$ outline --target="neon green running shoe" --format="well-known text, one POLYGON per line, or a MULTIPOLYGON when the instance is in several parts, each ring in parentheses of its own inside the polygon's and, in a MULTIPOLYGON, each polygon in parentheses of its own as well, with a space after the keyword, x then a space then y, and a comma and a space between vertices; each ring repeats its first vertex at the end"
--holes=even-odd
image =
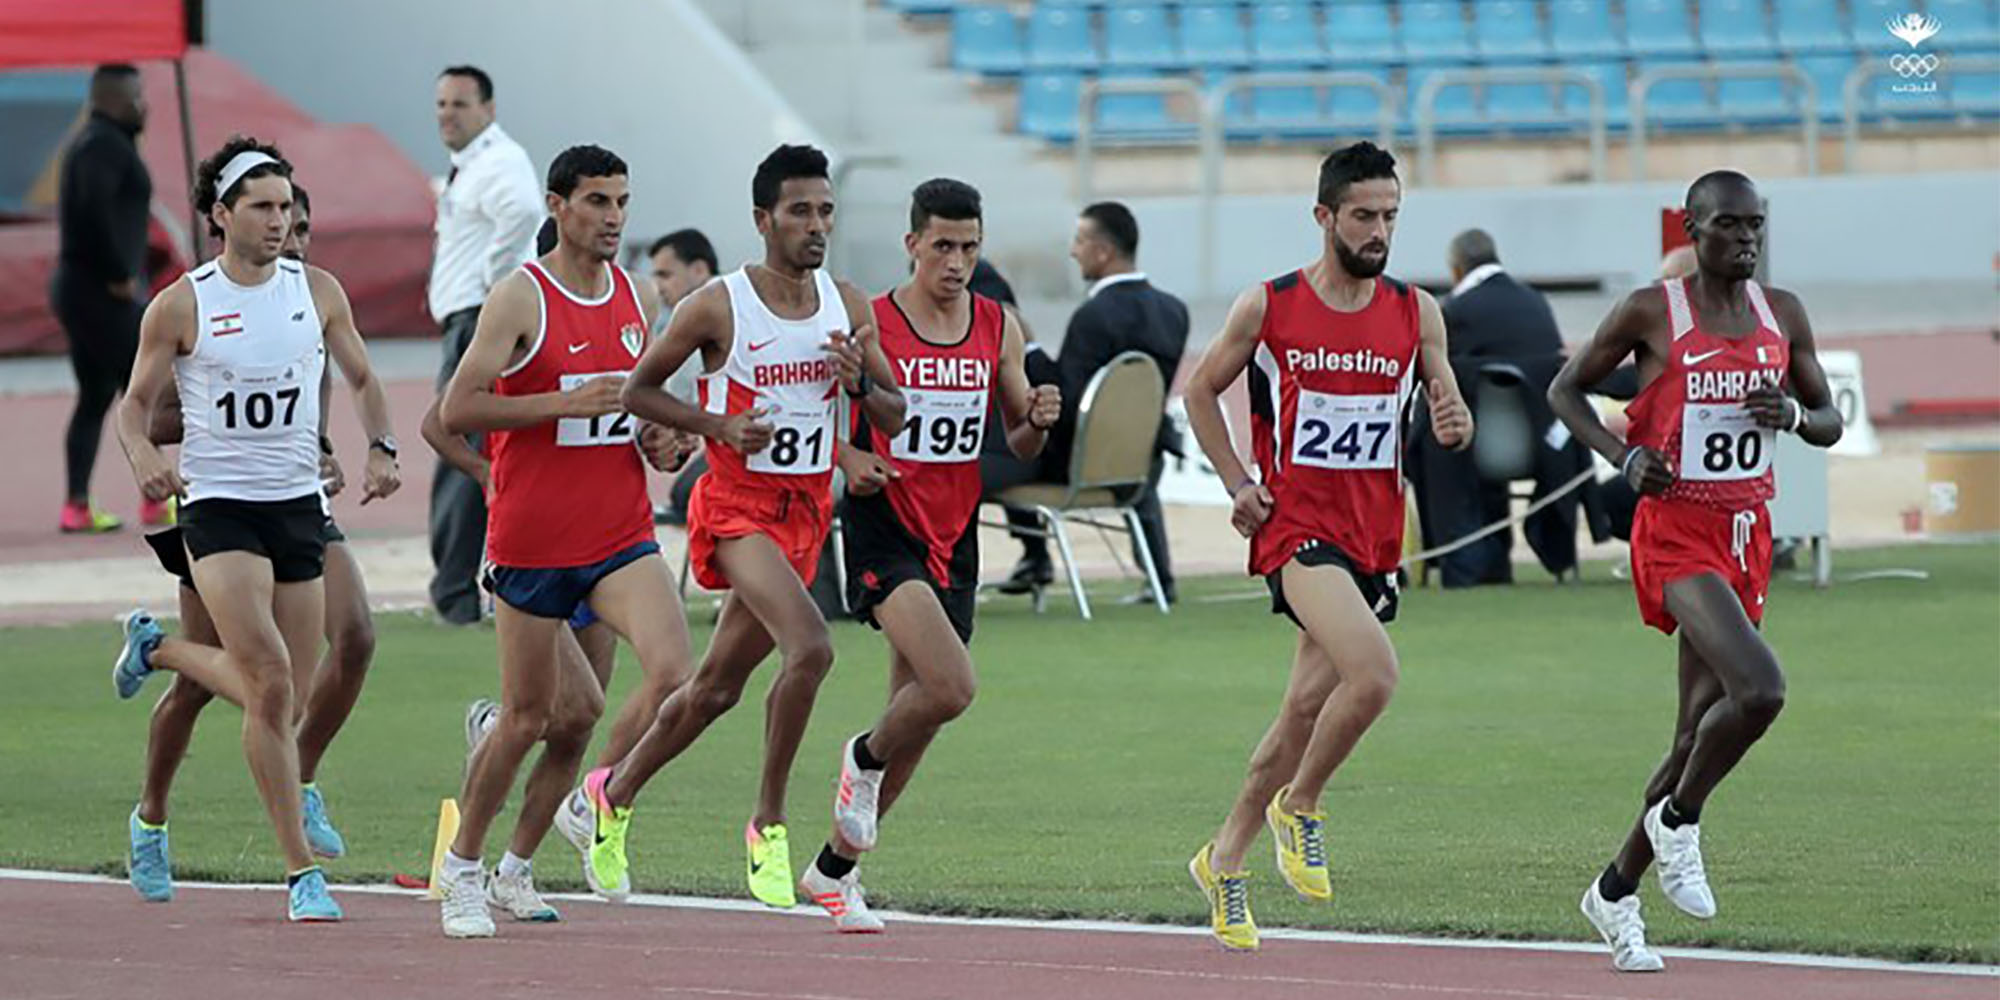
POLYGON ((752 895, 761 902, 775 908, 789 908, 795 905, 796 898, 789 856, 788 832, 784 824, 771 824, 760 831, 753 823, 746 824, 747 878, 752 895))
POLYGON ((631 891, 625 843, 632 811, 630 807, 614 809, 605 797, 605 786, 610 776, 610 768, 599 768, 588 773, 582 785, 568 796, 556 816, 556 827, 581 854, 586 880, 593 892, 612 901, 622 901, 631 891))

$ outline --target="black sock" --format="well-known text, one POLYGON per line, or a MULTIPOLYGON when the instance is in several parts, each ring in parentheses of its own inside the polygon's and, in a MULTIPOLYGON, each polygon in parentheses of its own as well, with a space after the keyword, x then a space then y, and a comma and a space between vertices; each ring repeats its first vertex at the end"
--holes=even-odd
POLYGON ((853 747, 852 758, 857 767, 866 770, 881 770, 886 766, 886 762, 875 757, 868 749, 868 740, 873 731, 863 734, 853 741, 853 747))
POLYGON ((816 868, 823 874, 832 879, 839 880, 854 870, 858 863, 858 859, 845 858, 837 854, 830 843, 823 845, 814 863, 816 868))
POLYGON ((1608 865, 1598 881, 1598 891, 1606 901, 1616 902, 1636 892, 1639 886, 1636 881, 1625 877, 1617 870, 1616 864, 1608 865))
POLYGON ((1699 824, 1700 808, 1687 808, 1671 796, 1665 801, 1661 814, 1662 823, 1669 829, 1675 829, 1688 824, 1699 824))
POLYGON ((295 885, 303 878, 312 872, 320 870, 319 866, 315 865, 287 875, 287 884, 288 888, 295 885))

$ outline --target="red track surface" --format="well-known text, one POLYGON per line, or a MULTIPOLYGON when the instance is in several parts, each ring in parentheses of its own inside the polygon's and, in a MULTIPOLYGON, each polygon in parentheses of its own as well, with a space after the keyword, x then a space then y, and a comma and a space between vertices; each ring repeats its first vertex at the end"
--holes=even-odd
POLYGON ((448 941, 438 930, 436 904, 406 896, 348 892, 339 897, 350 919, 341 925, 289 925, 282 920, 283 900, 277 892, 184 887, 171 905, 142 904, 124 885, 6 880, 0 886, 0 992, 17 1000, 158 1000, 247 998, 485 1000, 536 997, 688 997, 913 1000, 920 998, 1295 999, 1302 996, 1348 1000, 1670 1000, 1885 1000, 1993 1000, 1997 985, 1988 978, 1678 959, 1660 976, 1617 975, 1602 955, 1494 949, 1272 941, 1256 956, 1227 955, 1198 936, 930 924, 895 924, 881 937, 841 937, 823 920, 779 915, 571 902, 558 926, 503 923, 495 941, 448 941))

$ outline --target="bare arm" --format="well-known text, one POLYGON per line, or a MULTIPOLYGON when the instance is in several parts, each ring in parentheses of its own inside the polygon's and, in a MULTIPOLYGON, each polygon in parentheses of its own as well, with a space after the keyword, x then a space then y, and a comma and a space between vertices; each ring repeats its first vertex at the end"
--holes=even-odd
POLYGON ((1470 446, 1473 435, 1473 422, 1449 361, 1446 325, 1437 302, 1428 292, 1417 288, 1420 325, 1420 359, 1431 416, 1432 433, 1439 443, 1456 451, 1470 446))
POLYGON ((1231 523, 1245 538, 1254 535, 1274 509, 1275 499, 1266 487, 1251 479, 1230 435, 1218 398, 1241 375, 1256 350, 1267 306, 1265 287, 1256 285, 1241 293, 1231 308, 1223 329, 1208 347, 1187 384, 1184 401, 1198 444, 1229 490, 1234 502, 1231 523))
POLYGON ((1830 447, 1841 438, 1844 428, 1816 353, 1814 337, 1802 303, 1791 293, 1771 288, 1768 292, 1770 304, 1789 340, 1789 363, 1787 376, 1792 392, 1789 396, 1780 387, 1767 387, 1753 390, 1746 399, 1746 407, 1760 425, 1776 429, 1792 431, 1809 443, 1819 447, 1830 447))
POLYGON ((152 412, 148 427, 148 437, 154 445, 178 444, 182 441, 184 433, 183 418, 177 386, 170 378, 162 388, 159 400, 152 412))
POLYGON ((192 344, 194 329, 193 291, 187 280, 178 281, 147 307, 141 320, 139 344, 132 373, 115 413, 115 429, 141 492, 150 500, 162 501, 171 496, 186 497, 186 488, 175 467, 148 438, 148 425, 161 397, 172 382, 172 362, 192 344))
POLYGON ((828 345, 828 351, 834 355, 844 389, 850 393, 860 384, 864 370, 869 383, 869 391, 856 400, 869 422, 886 433, 895 434, 903 427, 906 403, 895 380, 892 367, 877 340, 872 306, 864 293, 843 281, 837 283, 847 313, 850 331, 844 342, 837 334, 828 345))
POLYGON ((484 490, 489 482, 490 462, 468 444, 464 437, 446 432, 439 415, 442 398, 434 398, 424 414, 420 428, 421 436, 442 461, 477 481, 484 490))
POLYGON ((711 346, 719 351, 733 332, 728 291, 722 282, 714 282, 689 295, 672 313, 666 331, 649 344, 636 365, 621 397, 625 409, 638 419, 695 433, 705 438, 726 439, 727 418, 677 398, 665 391, 665 383, 694 354, 701 351, 706 359, 711 346))
POLYGON ((1646 448, 1637 448, 1638 454, 1628 454, 1631 449, 1605 426, 1595 409, 1588 402, 1583 387, 1604 380, 1623 361, 1643 348, 1647 331, 1659 321, 1655 308, 1660 296, 1647 287, 1630 293, 1604 320, 1584 348, 1570 357, 1554 378, 1546 396, 1553 411, 1576 438, 1620 468, 1634 487, 1643 493, 1658 493, 1672 484, 1674 477, 1663 455, 1646 448))
POLYGON ((1033 458, 1045 448, 1048 429, 1061 418, 1061 390, 1055 385, 1031 386, 1025 372, 1025 333, 1013 311, 1003 311, 1003 336, 999 373, 999 402, 1010 449, 1019 458, 1033 458))
MULTIPOLYGON (((350 303, 336 279, 324 270, 308 265, 307 272, 316 305, 321 311, 325 344, 356 400, 357 414, 370 443, 367 465, 363 481, 363 502, 393 494, 400 485, 396 458, 374 444, 394 434, 385 393, 369 362, 365 344, 355 324, 350 303)), ((328 400, 322 398, 318 429, 323 437, 328 400)))
POLYGON ((495 392, 495 383, 505 369, 530 347, 539 323, 539 292, 525 271, 515 271, 497 285, 481 309, 474 335, 440 402, 440 420, 447 433, 464 434, 529 426, 568 417, 592 417, 617 411, 620 381, 615 377, 594 378, 573 390, 504 397, 495 392))

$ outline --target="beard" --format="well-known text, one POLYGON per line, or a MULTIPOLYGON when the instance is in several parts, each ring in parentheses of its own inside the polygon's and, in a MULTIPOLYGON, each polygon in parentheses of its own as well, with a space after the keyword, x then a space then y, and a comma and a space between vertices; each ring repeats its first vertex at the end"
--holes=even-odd
POLYGON ((1382 244, 1382 252, 1379 258, 1364 257, 1359 251, 1350 248, 1335 235, 1332 240, 1338 261, 1346 272, 1353 277, 1365 279, 1380 276, 1385 269, 1388 257, 1387 244, 1382 244))

